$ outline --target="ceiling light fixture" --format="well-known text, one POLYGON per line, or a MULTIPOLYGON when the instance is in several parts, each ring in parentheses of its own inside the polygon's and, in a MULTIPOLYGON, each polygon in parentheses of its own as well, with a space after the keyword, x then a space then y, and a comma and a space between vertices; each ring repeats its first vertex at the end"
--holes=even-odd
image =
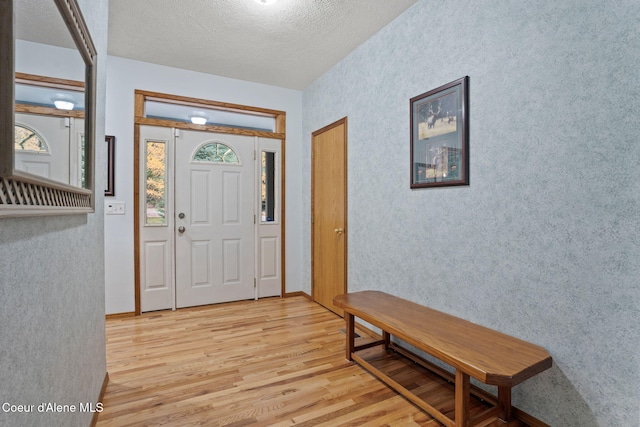
POLYGON ((71 111, 69 110, 73 110, 74 106, 75 106, 73 102, 65 100, 54 100, 54 104, 57 109, 71 111))
POLYGON ((263 5, 269 5, 273 4, 278 0, 255 0, 256 2, 257 3, 263 5))
POLYGON ((207 123, 207 119, 206 117, 198 116, 191 116, 190 119, 193 124, 203 125, 207 123))

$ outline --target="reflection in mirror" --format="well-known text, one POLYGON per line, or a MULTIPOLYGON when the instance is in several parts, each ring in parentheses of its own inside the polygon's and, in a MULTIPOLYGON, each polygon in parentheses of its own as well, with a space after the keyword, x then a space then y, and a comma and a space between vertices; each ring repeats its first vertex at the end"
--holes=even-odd
POLYGON ((49 78, 21 73, 16 73, 15 97, 16 101, 15 112, 14 169, 53 180, 58 182, 76 187, 84 188, 86 183, 83 158, 85 153, 84 140, 84 86, 83 82, 49 78), (37 139, 40 149, 34 151, 34 143, 37 139))
POLYGON ((16 124, 15 129, 15 142, 14 149, 20 152, 34 153, 39 154, 49 154, 50 152, 48 147, 42 136, 38 134, 35 130, 23 125, 16 124))
POLYGON ((84 114, 85 98, 84 87, 85 63, 54 2, 17 0, 15 11, 16 32, 15 69, 15 124, 16 132, 21 128, 33 129, 50 149, 46 154, 20 149, 17 134, 14 149, 14 169, 76 187, 84 188, 87 182, 81 162, 84 151, 84 114))
POLYGON ((15 101, 22 111, 38 112, 39 107, 49 114, 80 117, 84 117, 84 83, 80 81, 59 79, 17 72, 15 86, 15 101), (49 108, 49 112, 43 109, 49 108))

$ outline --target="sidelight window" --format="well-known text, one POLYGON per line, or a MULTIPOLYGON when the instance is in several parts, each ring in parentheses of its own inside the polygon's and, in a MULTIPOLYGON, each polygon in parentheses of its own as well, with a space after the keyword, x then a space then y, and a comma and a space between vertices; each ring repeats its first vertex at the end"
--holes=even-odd
POLYGON ((146 201, 145 225, 156 225, 163 226, 167 225, 166 210, 166 189, 167 173, 166 162, 167 156, 166 141, 147 140, 145 148, 146 189, 145 196, 146 201))
POLYGON ((261 157, 261 218, 262 222, 275 222, 276 202, 276 153, 272 152, 263 151, 261 157))

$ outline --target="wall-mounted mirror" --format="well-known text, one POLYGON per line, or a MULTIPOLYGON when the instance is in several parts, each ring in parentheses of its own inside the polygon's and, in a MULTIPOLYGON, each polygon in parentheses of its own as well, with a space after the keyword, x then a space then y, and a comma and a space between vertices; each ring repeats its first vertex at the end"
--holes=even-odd
POLYGON ((0 70, 2 99, 0 113, 0 216, 39 215, 92 212, 94 208, 94 173, 95 71, 96 51, 81 13, 75 0, 0 0, 0 9, 2 29, 0 33, 0 70))

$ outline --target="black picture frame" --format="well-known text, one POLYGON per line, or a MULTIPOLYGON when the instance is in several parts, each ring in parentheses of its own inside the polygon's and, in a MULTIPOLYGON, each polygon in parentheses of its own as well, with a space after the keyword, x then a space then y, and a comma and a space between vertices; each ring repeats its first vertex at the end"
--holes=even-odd
POLYGON ((469 185, 469 77, 466 76, 410 99, 410 189, 437 187, 469 185))
POLYGON ((115 136, 105 136, 105 141, 107 145, 107 170, 106 177, 105 196, 115 196, 115 187, 114 189, 115 177, 114 175, 115 171, 115 136))

